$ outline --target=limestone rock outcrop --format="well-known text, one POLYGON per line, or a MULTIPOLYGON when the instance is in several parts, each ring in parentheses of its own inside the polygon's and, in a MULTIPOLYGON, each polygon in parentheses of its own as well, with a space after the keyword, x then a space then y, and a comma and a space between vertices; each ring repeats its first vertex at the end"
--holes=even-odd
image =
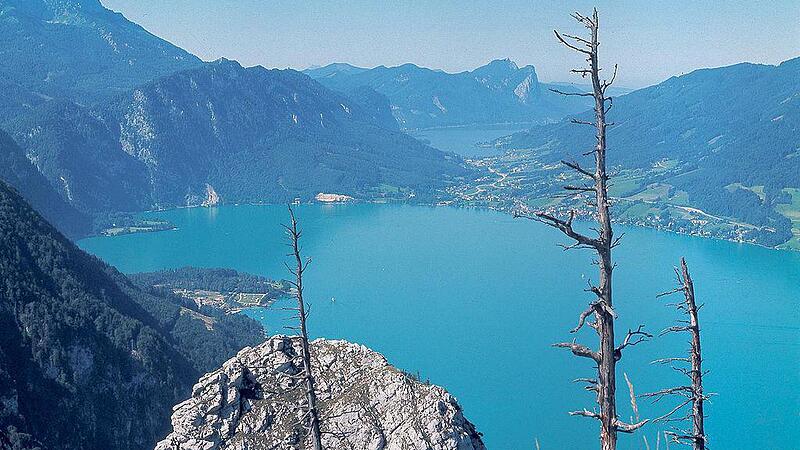
MULTIPOLYGON (((323 443, 326 449, 393 450, 485 450, 480 435, 464 416, 456 400, 441 387, 424 383, 391 366, 383 356, 363 346, 341 341, 318 339, 311 343, 323 428, 323 443)), ((203 376, 194 387, 191 397, 174 408, 171 433, 156 446, 156 450, 252 450, 308 448, 301 416, 304 394, 298 378, 293 376, 301 372, 300 341, 295 337, 275 336, 255 348, 245 348, 216 371, 203 376)))

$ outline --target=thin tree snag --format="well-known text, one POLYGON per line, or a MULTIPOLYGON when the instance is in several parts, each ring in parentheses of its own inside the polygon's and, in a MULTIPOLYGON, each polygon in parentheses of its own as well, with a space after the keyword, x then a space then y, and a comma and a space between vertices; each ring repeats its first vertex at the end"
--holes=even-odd
POLYGON ((624 378, 628 387, 629 391, 631 407, 634 413, 636 423, 629 424, 617 420, 617 428, 619 432, 628 433, 632 433, 646 424, 649 420, 639 420, 640 418, 633 385, 625 372, 624 374, 624 378))
POLYGON ((691 431, 677 429, 666 433, 672 442, 683 444, 692 445, 694 450, 706 450, 707 437, 704 430, 704 402, 710 397, 704 393, 702 380, 703 376, 698 312, 699 308, 696 303, 693 282, 684 258, 681 258, 680 268, 674 268, 678 284, 677 288, 659 295, 659 297, 680 292, 684 293, 684 301, 674 306, 688 316, 688 320, 680 321, 688 325, 673 326, 664 330, 662 334, 677 332, 688 332, 690 336, 690 344, 689 357, 664 358, 652 362, 657 364, 688 363, 691 368, 677 367, 672 368, 686 375, 691 381, 691 385, 668 388, 642 395, 656 402, 667 396, 677 396, 685 398, 679 404, 655 421, 670 422, 691 421, 691 431), (686 405, 691 405, 691 411, 683 417, 674 417, 686 405))
POLYGON ((320 419, 317 404, 317 400, 315 388, 315 382, 312 372, 310 348, 306 324, 308 316, 303 295, 303 275, 311 261, 310 259, 302 260, 299 243, 302 233, 299 229, 295 214, 291 206, 289 205, 290 225, 284 227, 289 238, 292 251, 289 256, 295 257, 295 268, 287 267, 290 273, 295 276, 295 281, 290 281, 294 291, 294 295, 297 301, 297 309, 301 342, 303 368, 302 377, 306 392, 307 409, 302 416, 307 422, 306 426, 311 436, 312 445, 314 450, 322 450, 320 419))
POLYGON ((586 67, 574 69, 570 72, 591 80, 592 92, 555 92, 570 96, 592 97, 594 101, 594 121, 571 118, 572 123, 592 126, 595 130, 596 146, 583 156, 594 156, 594 168, 581 166, 577 161, 562 161, 563 164, 591 184, 587 185, 568 185, 563 188, 572 196, 585 196, 586 203, 592 210, 597 224, 595 237, 583 234, 572 226, 577 212, 571 211, 565 219, 543 211, 530 213, 517 211, 514 215, 537 221, 559 230, 567 237, 571 239, 571 243, 562 245, 565 250, 579 249, 589 249, 596 253, 596 263, 599 274, 598 285, 590 285, 587 291, 593 293, 596 297, 579 316, 577 326, 570 331, 577 334, 587 322, 599 337, 599 346, 596 351, 575 342, 553 344, 557 347, 569 349, 576 356, 590 358, 597 364, 597 379, 591 379, 586 389, 596 392, 597 412, 587 410, 575 411, 569 414, 599 419, 601 450, 616 450, 617 432, 632 432, 644 425, 648 420, 629 425, 618 420, 616 406, 616 364, 625 348, 637 345, 652 336, 643 331, 641 326, 636 330, 630 330, 621 345, 616 346, 614 328, 616 316, 612 299, 612 277, 614 266, 611 250, 619 244, 621 236, 615 239, 612 228, 608 184, 609 178, 606 159, 606 129, 610 125, 606 120, 606 114, 612 106, 612 99, 606 96, 607 89, 613 84, 617 70, 616 65, 611 80, 601 80, 598 58, 598 47, 599 18, 596 8, 590 17, 575 13, 571 16, 589 31, 589 37, 581 37, 554 31, 556 38, 566 47, 583 55, 587 63, 586 67))

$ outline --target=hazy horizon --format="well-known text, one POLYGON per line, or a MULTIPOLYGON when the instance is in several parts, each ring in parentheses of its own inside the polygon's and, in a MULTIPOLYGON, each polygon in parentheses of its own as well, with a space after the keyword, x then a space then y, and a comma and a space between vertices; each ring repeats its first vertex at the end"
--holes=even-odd
POLYGON ((603 52, 601 56, 605 64, 620 64, 618 83, 620 87, 639 88, 698 69, 748 62, 774 65, 800 55, 800 2, 784 0, 762 4, 740 1, 697 4, 689 1, 671 2, 666 5, 627 1, 574 2, 569 7, 558 4, 505 0, 490 4, 463 4, 455 1, 382 3, 359 1, 337 4, 314 1, 285 2, 178 0, 167 3, 156 0, 101 0, 106 7, 119 12, 151 32, 209 61, 223 57, 234 59, 247 66, 303 69, 342 61, 359 67, 394 66, 409 63, 453 73, 474 69, 494 59, 510 58, 521 66, 533 64, 543 82, 580 82, 568 70, 581 63, 580 58, 561 47, 552 35, 553 28, 579 34, 582 30, 568 15, 574 10, 588 12, 596 5, 601 12, 603 52))

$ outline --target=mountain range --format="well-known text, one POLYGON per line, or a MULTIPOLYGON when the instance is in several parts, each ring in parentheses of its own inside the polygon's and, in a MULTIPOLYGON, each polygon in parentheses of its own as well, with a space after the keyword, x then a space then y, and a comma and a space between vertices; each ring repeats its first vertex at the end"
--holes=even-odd
MULTIPOLYGON (((453 74, 411 65, 365 69, 338 63, 304 72, 248 67, 226 59, 206 63, 105 8, 98 0, 0 0, 0 184, 0 449, 147 449, 168 435, 181 440, 184 428, 209 428, 211 445, 217 436, 194 411, 203 411, 210 424, 231 423, 223 414, 237 417, 252 403, 260 427, 282 428, 263 399, 251 398, 258 390, 221 374, 246 372, 236 359, 198 384, 212 389, 191 392, 191 384, 242 349, 264 340, 262 326, 243 315, 231 315, 178 295, 175 290, 211 290, 244 285, 277 286, 264 278, 222 270, 187 269, 129 277, 78 248, 71 240, 95 232, 106 216, 155 208, 241 202, 311 200, 317 192, 343 193, 359 199, 437 200, 461 188, 460 197, 494 207, 493 201, 555 209, 574 206, 550 198, 569 178, 559 160, 572 159, 586 163, 584 152, 594 144, 593 134, 569 121, 590 116, 583 99, 558 97, 549 87, 580 90, 583 86, 540 83, 534 68, 499 59, 472 71, 453 74), (530 130, 499 139, 491 144, 507 152, 502 156, 467 162, 411 138, 403 129, 519 121, 535 124, 530 130), (169 428, 173 405, 191 395, 190 408, 175 409, 177 427, 169 428), (217 397, 217 391, 236 393, 230 398, 217 397)), ((616 218, 673 229, 699 229, 705 234, 800 250, 800 57, 775 66, 748 64, 701 70, 619 97, 610 115, 609 150, 616 218)), ((384 400, 388 386, 412 387, 407 398, 436 394, 420 404, 430 419, 420 424, 415 405, 406 399, 376 415, 417 439, 433 418, 451 418, 460 434, 437 422, 433 428, 445 440, 462 435, 481 449, 480 437, 448 394, 401 372, 361 346, 317 341, 337 374, 353 373, 353 367, 376 367, 390 382, 368 387, 368 393, 384 400), (355 362, 335 359, 335 352, 361 355, 355 362)), ((277 339, 241 355, 257 365, 274 348, 293 356, 292 344, 277 339)))
POLYGON ((91 110, 70 102, 51 101, 5 124, 20 145, 26 149, 28 157, 70 203, 88 213, 100 211, 126 211, 202 204, 211 192, 225 202, 286 201, 298 197, 309 199, 319 192, 343 192, 355 197, 372 197, 388 193, 377 189, 421 191, 443 182, 447 177, 469 173, 459 164, 459 159, 434 150, 391 128, 394 122, 385 122, 362 104, 329 90, 296 71, 268 70, 260 67, 244 68, 233 61, 221 60, 152 81, 91 110))
POLYGON ((415 129, 478 124, 519 123, 535 124, 556 121, 568 114, 583 111, 591 105, 583 97, 565 97, 550 90, 557 89, 567 92, 574 92, 580 87, 566 84, 548 84, 539 82, 534 66, 528 65, 521 67, 509 59, 498 59, 471 71, 452 73, 406 64, 395 67, 380 66, 370 69, 362 68, 343 63, 336 63, 321 67, 308 69, 303 72, 332 89, 347 92, 359 87, 368 87, 387 97, 391 104, 392 112, 402 128, 411 130, 415 129))
MULTIPOLYGON (((4 113, 0 126, 11 135, 33 166, 49 183, 38 191, 56 191, 62 201, 28 198, 38 208, 50 202, 55 210, 67 204, 78 213, 47 215, 69 236, 84 235, 104 226, 105 218, 117 213, 219 202, 284 202, 295 198, 310 199, 320 192, 342 193, 360 199, 370 198, 424 199, 443 186, 473 172, 457 156, 436 150, 400 132, 385 96, 363 86, 341 93, 328 89, 304 74, 291 70, 268 70, 261 67, 246 68, 225 59, 207 64, 106 9, 96 0, 1 0, 0 5, 0 54, 7 55, 11 63, 3 65, 10 94, 0 105, 4 113), (65 42, 77 43, 73 49, 64 48, 65 42)), ((18 151, 11 143, 0 148, 4 152, 18 151)), ((33 190, 19 187, 24 195, 33 190)))

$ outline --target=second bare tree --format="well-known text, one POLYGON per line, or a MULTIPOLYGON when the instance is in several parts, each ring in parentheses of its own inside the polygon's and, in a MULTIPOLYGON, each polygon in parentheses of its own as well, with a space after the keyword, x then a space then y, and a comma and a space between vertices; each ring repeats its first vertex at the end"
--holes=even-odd
POLYGON ((678 287, 673 290, 659 295, 659 297, 679 292, 684 295, 684 300, 674 305, 679 310, 689 318, 680 320, 678 325, 665 329, 662 334, 682 332, 689 332, 690 338, 689 357, 680 357, 666 358, 654 361, 656 363, 673 365, 673 369, 687 376, 691 380, 689 385, 673 387, 641 395, 657 401, 668 396, 677 396, 683 400, 667 413, 654 421, 663 422, 691 422, 691 429, 675 429, 666 433, 673 442, 691 445, 694 450, 705 450, 707 442, 704 424, 704 403, 708 398, 703 389, 703 380, 702 355, 698 312, 701 306, 697 305, 695 297, 694 284, 684 258, 681 258, 680 268, 675 268, 678 287), (676 416, 686 405, 691 405, 691 411, 681 416, 676 416))
POLYGON ((303 368, 302 379, 305 389, 307 406, 304 416, 311 439, 313 450, 322 450, 320 419, 315 388, 315 380, 312 373, 312 365, 309 341, 307 329, 307 322, 308 314, 303 295, 303 275, 310 262, 310 258, 304 261, 301 256, 299 242, 302 234, 300 230, 293 209, 289 206, 290 224, 285 226, 286 231, 289 238, 292 251, 289 255, 294 258, 294 267, 287 266, 290 273, 295 276, 295 281, 290 281, 293 287, 294 295, 297 301, 297 312, 298 316, 303 368))

